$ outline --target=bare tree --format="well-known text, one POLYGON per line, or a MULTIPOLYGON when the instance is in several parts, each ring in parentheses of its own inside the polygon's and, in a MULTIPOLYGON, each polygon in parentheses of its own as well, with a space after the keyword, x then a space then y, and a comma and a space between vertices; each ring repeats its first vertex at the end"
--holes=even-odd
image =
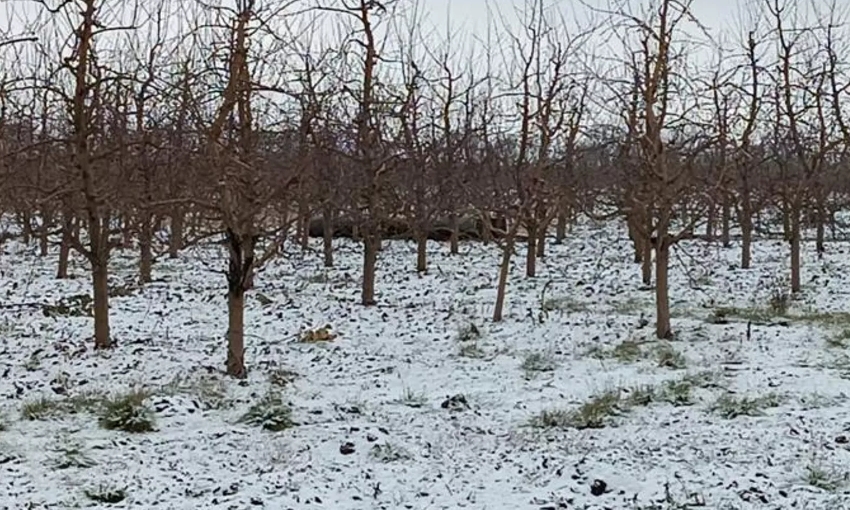
POLYGON ((632 227, 642 239, 645 247, 649 244, 655 251, 656 336, 669 339, 671 334, 668 273, 671 248, 682 239, 693 235, 693 226, 705 215, 697 212, 677 215, 685 219, 676 223, 677 211, 693 191, 693 171, 698 159, 713 142, 687 122, 688 112, 697 107, 687 102, 687 97, 699 95, 692 90, 694 69, 689 69, 684 59, 684 47, 676 48, 677 39, 684 25, 690 22, 701 28, 691 12, 691 2, 661 0, 656 7, 642 16, 631 14, 623 7, 613 14, 626 22, 625 27, 637 35, 639 45, 635 59, 628 60, 632 65, 633 86, 639 91, 630 102, 641 106, 630 119, 634 124, 627 127, 635 136, 638 170, 638 190, 631 205, 641 212, 632 227))
POLYGON ((382 135, 378 113, 378 65, 381 60, 380 47, 381 42, 376 32, 376 22, 392 14, 391 8, 394 2, 380 2, 373 0, 358 0, 350 5, 342 1, 342 7, 326 6, 319 7, 323 11, 340 14, 349 19, 353 17, 357 26, 355 31, 361 38, 356 40, 362 51, 362 69, 359 79, 359 90, 350 90, 356 103, 354 123, 355 131, 353 143, 355 149, 348 159, 356 173, 357 190, 354 194, 359 217, 357 224, 364 248, 363 273, 361 292, 361 303, 365 306, 376 305, 375 286, 378 253, 381 243, 381 227, 384 217, 382 198, 384 190, 384 176, 394 155, 387 153, 382 135))
POLYGON ((103 124, 110 113, 121 115, 107 103, 118 98, 119 83, 124 77, 112 73, 99 60, 95 42, 107 31, 130 28, 121 25, 120 19, 114 27, 106 28, 107 20, 102 17, 102 2, 95 0, 78 0, 62 3, 54 10, 45 2, 43 7, 56 17, 65 16, 73 25, 60 68, 68 74, 71 90, 66 92, 56 83, 50 85, 54 93, 60 95, 66 104, 71 128, 67 141, 67 151, 71 158, 72 167, 67 170, 72 183, 65 197, 72 203, 80 202, 87 241, 81 240, 74 228, 65 228, 66 240, 90 262, 93 289, 94 335, 96 348, 109 348, 112 344, 109 321, 109 305, 108 268, 111 251, 118 245, 110 238, 115 212, 113 206, 116 202, 116 176, 110 169, 109 161, 122 146, 115 147, 109 140, 103 124))
MULTIPOLYGON (((216 212, 222 223, 229 259, 227 274, 228 290, 227 373, 234 378, 246 378, 244 358, 244 317, 245 293, 251 288, 255 271, 262 266, 275 254, 286 235, 288 225, 274 229, 276 235, 264 251, 258 252, 261 247, 257 244, 263 236, 263 216, 270 201, 291 189, 297 182, 297 174, 281 175, 277 166, 272 166, 262 159, 260 149, 266 143, 263 137, 269 133, 258 132, 254 115, 257 80, 251 73, 252 64, 248 41, 256 26, 266 26, 268 22, 257 9, 255 0, 235 0, 235 9, 229 10, 229 21, 225 86, 212 121, 206 129, 206 160, 215 171, 216 185, 215 195, 216 201, 208 206, 216 212)), ((279 11, 273 11, 267 16, 275 16, 279 11)))

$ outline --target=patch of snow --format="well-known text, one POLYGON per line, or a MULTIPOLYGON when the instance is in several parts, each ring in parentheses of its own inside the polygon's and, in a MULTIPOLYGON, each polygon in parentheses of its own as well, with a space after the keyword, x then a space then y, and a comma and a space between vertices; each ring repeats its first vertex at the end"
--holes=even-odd
MULTIPOLYGON (((111 508, 437 509, 678 508, 697 503, 709 508, 850 508, 849 484, 829 490, 812 486, 808 469, 819 467, 841 478, 849 467, 847 397, 850 392, 850 361, 842 374, 841 351, 825 344, 841 327, 810 320, 753 324, 749 340, 746 319, 716 325, 705 320, 719 307, 764 307, 788 264, 786 243, 760 239, 754 246, 752 270, 737 270, 738 246, 724 248, 699 241, 683 242, 671 266, 671 290, 677 339, 670 344, 686 358, 686 369, 660 368, 652 355, 653 292, 643 288, 623 226, 584 222, 560 245, 551 244, 534 280, 523 277, 524 246, 513 259, 504 322, 490 323, 500 254, 497 247, 464 243, 461 256, 449 256, 447 246, 429 243, 430 273, 417 276, 413 243, 388 242, 380 255, 376 307, 359 307, 360 248, 355 243, 337 240, 336 269, 324 269, 318 252, 289 253, 260 273, 245 305, 247 382, 232 381, 222 375, 227 328, 223 249, 204 245, 154 265, 155 282, 111 302, 111 328, 119 347, 109 352, 93 352, 89 316, 45 316, 41 306, 91 291, 84 261, 73 259, 71 280, 55 280, 56 254, 40 259, 31 248, 8 241, 0 260, 0 360, 0 409, 7 429, 0 433, 0 508, 66 508, 93 504, 85 493, 107 488, 124 490, 127 498, 111 508), (720 384, 696 389, 694 405, 681 407, 661 402, 629 410, 598 429, 535 429, 528 422, 544 409, 574 410, 599 392, 654 386, 706 371, 719 373, 720 384), (100 429, 92 412, 67 413, 41 422, 21 419, 21 406, 41 396, 64 402, 91 391, 117 395, 133 388, 147 389, 157 431, 141 435, 100 429), (283 369, 298 375, 280 392, 297 426, 275 434, 240 422, 240 417, 273 388, 269 377, 283 369), (782 402, 757 416, 725 419, 710 410, 717 398, 729 391, 742 398, 778 394, 782 402), (648 357, 632 361, 594 355, 630 339, 639 342, 648 357), (97 465, 56 469, 56 459, 69 440, 97 465), (461 356, 460 332, 474 323, 480 357, 461 356), (301 332, 328 324, 338 336, 329 342, 299 342, 301 332), (553 362, 547 371, 529 372, 521 367, 528 353, 540 353, 553 362), (468 407, 443 409, 442 401, 463 394, 468 407), (402 453, 397 458, 372 455, 375 444, 402 453), (604 481, 607 491, 598 497, 590 492, 594 480, 604 481)), ((833 242, 823 260, 817 260, 813 244, 804 246, 804 294, 791 303, 791 315, 847 311, 850 276, 849 243, 833 242)), ((111 275, 117 285, 134 277, 137 265, 133 253, 117 253, 111 275)))

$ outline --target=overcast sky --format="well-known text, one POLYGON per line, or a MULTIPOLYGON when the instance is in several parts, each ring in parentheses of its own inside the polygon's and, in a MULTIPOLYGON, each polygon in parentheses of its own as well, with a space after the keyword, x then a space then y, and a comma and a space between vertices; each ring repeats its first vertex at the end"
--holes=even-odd
MULTIPOLYGON (((522 0, 420 0, 431 22, 440 26, 445 26, 447 16, 451 16, 453 25, 462 26, 470 30, 483 30, 486 25, 488 5, 492 9, 500 9, 507 14, 511 12, 514 5, 522 5, 522 0)), ((749 0, 693 0, 692 7, 693 12, 701 22, 714 30, 718 30, 734 22, 739 4, 746 4, 749 0)), ((586 15, 586 9, 580 0, 545 0, 547 5, 558 5, 565 13, 574 12, 580 16, 586 15)), ((603 8, 610 4, 607 0, 587 0, 585 3, 603 8)), ((630 3, 634 6, 647 5, 646 0, 634 0, 630 3)))

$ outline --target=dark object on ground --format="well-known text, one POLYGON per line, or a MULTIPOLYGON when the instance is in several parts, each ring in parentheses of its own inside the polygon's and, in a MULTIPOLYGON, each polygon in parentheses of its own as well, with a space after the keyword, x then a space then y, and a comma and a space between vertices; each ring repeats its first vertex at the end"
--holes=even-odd
POLYGON ((460 411, 468 409, 469 407, 466 397, 462 394, 458 394, 446 398, 441 404, 441 408, 450 410, 455 411, 460 411))
POLYGON ((341 454, 345 455, 349 455, 354 453, 355 451, 355 446, 354 444, 350 442, 346 442, 341 445, 339 450, 341 454))
POLYGON ((603 480, 597 479, 592 482, 591 487, 591 494, 595 496, 600 496, 607 492, 607 484, 603 480))
MULTIPOLYGON (((415 240, 415 233, 411 225, 406 220, 386 220, 381 226, 382 235, 383 239, 402 240, 415 240)), ((458 233, 459 240, 482 240, 485 236, 485 224, 479 217, 462 217, 458 223, 458 233)), ((434 221, 426 233, 429 240, 445 242, 450 240, 452 231, 450 221, 443 219, 439 219, 434 221)), ((333 224, 333 238, 340 238, 359 239, 355 222, 340 217, 333 224)), ((506 223, 505 218, 491 218, 490 234, 493 239, 503 238, 506 230, 506 223)), ((324 229, 324 224, 321 218, 314 218, 309 224, 309 236, 314 238, 323 237, 324 229)))

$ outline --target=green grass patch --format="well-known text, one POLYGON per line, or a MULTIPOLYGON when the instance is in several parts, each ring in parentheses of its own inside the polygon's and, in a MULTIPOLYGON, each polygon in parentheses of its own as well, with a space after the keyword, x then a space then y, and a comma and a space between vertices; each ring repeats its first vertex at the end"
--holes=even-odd
POLYGON ((656 349, 655 353, 658 366, 664 368, 668 368, 676 370, 687 368, 687 360, 683 354, 675 349, 672 344, 666 342, 659 345, 656 349))
POLYGON ((557 311, 571 313, 584 312, 589 310, 588 305, 568 297, 551 297, 543 300, 541 306, 542 311, 547 312, 555 312, 557 311))
POLYGON ((102 428, 109 430, 119 430, 131 433, 140 433, 151 432, 155 430, 155 419, 153 411, 145 401, 150 397, 149 393, 139 390, 133 390, 128 393, 107 398, 104 402, 99 418, 99 423, 102 428))
POLYGON ((599 360, 610 359, 614 359, 622 363, 630 363, 635 362, 645 357, 642 347, 643 343, 631 339, 627 339, 609 349, 599 346, 592 347, 585 352, 585 355, 599 360))
POLYGON ((398 402, 408 407, 415 408, 421 408, 425 406, 428 401, 427 396, 423 393, 414 391, 408 388, 403 389, 402 397, 398 402))
POLYGON ((645 299, 637 298, 630 298, 624 301, 615 303, 613 306, 613 311, 618 314, 623 315, 633 315, 638 314, 643 311, 654 307, 653 303, 645 299))
POLYGON ((282 399, 278 393, 274 392, 269 392, 263 397, 249 408, 247 412, 240 417, 239 422, 249 425, 256 426, 268 431, 276 432, 292 428, 295 424, 292 419, 291 409, 283 403, 282 399))
POLYGON ((828 468, 818 463, 813 463, 806 466, 805 482, 809 485, 828 492, 836 492, 841 490, 848 486, 848 482, 850 482, 850 473, 833 468, 828 468))
POLYGON ((370 456, 377 461, 384 463, 391 463, 411 459, 412 455, 405 449, 392 443, 385 443, 383 444, 375 444, 370 450, 370 456))
POLYGON ((833 349, 847 349, 850 345, 850 328, 845 328, 847 329, 843 329, 838 333, 827 337, 826 342, 826 347, 833 349))
POLYGON ((66 412, 66 407, 59 400, 44 396, 42 396, 24 402, 21 407, 21 418, 30 421, 37 421, 46 420, 58 417, 66 412))
POLYGON ((612 418, 624 414, 628 405, 621 397, 621 390, 615 389, 593 396, 586 402, 576 409, 572 410, 556 409, 545 410, 531 418, 530 425, 537 428, 572 428, 581 430, 602 428, 609 424, 612 418))
POLYGON ((521 368, 525 373, 526 378, 532 378, 536 373, 553 372, 557 368, 557 364, 552 353, 550 352, 529 352, 524 358, 521 364, 521 368))
POLYGON ((735 320, 760 324, 770 322, 776 319, 784 316, 779 314, 771 308, 763 308, 757 307, 749 308, 727 307, 721 307, 715 309, 708 319, 709 323, 722 324, 735 320))
POLYGON ((759 397, 737 396, 727 393, 717 399, 717 400, 710 408, 711 411, 726 419, 733 419, 742 416, 747 416, 754 417, 763 416, 766 409, 777 407, 783 403, 783 398, 776 393, 772 393, 759 397))

